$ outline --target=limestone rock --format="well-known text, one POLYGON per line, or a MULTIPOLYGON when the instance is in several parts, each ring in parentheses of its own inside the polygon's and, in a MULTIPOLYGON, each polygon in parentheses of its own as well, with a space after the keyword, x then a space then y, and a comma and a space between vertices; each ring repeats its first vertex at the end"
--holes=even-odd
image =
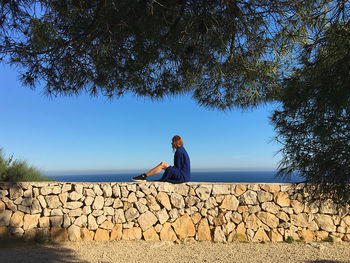
POLYGON ((252 242, 266 242, 270 241, 270 240, 263 228, 259 228, 255 234, 253 240, 252 238, 252 242))
MULTIPOLYGON (((175 188, 174 184, 166 182, 159 184, 158 189, 159 193, 160 192, 172 193, 175 192, 175 188)), ((144 191, 147 196, 149 194, 144 191)), ((139 187, 143 190, 144 190, 141 186, 139 187)))
POLYGON ((212 194, 215 195, 229 195, 231 192, 231 185, 229 184, 214 184, 212 190, 212 194))
POLYGON ((141 228, 137 227, 133 227, 129 229, 124 229, 123 232, 122 236, 122 240, 140 240, 142 236, 141 228))
POLYGON ((309 242, 316 241, 316 239, 315 232, 309 229, 305 229, 305 228, 300 231, 298 231, 298 235, 306 242, 309 242))
POLYGON ((315 217, 315 221, 319 227, 321 229, 330 232, 334 232, 336 231, 336 227, 333 222, 332 217, 328 215, 316 214, 315 217))
POLYGON ((118 224, 114 226, 111 232, 110 236, 110 240, 121 240, 122 238, 122 224, 118 224))
POLYGON ((208 220, 205 218, 201 220, 198 226, 197 239, 200 241, 211 241, 211 232, 209 227, 208 220))
POLYGON ((95 184, 93 186, 93 190, 96 195, 100 196, 104 193, 103 192, 100 187, 99 185, 95 184))
POLYGON ((159 192, 156 197, 156 200, 160 203, 169 211, 171 210, 171 206, 170 202, 169 197, 166 193, 163 192, 159 192))
POLYGON ((36 215, 25 214, 24 217, 23 229, 25 230, 32 229, 36 227, 37 227, 38 223, 38 218, 39 220, 40 215, 36 214, 36 215))
POLYGON ((19 211, 16 211, 12 216, 10 220, 10 226, 12 227, 16 227, 18 228, 23 226, 23 221, 24 213, 19 211))
POLYGON ((70 200, 75 201, 79 200, 83 195, 75 191, 74 191, 70 193, 69 192, 68 196, 70 200))
POLYGON ((280 211, 276 213, 276 216, 280 219, 286 222, 288 222, 290 218, 289 218, 288 214, 287 214, 284 212, 280 211))
POLYGON ((67 192, 71 190, 72 186, 71 184, 63 184, 61 192, 63 193, 67 192))
POLYGON ((29 198, 33 197, 33 191, 31 189, 27 189, 29 190, 24 191, 23 195, 25 198, 29 198))
POLYGON ((160 207, 158 203, 157 202, 155 197, 151 195, 149 195, 145 198, 147 199, 147 204, 150 210, 155 211, 161 210, 160 209, 160 207))
POLYGON ((255 191, 249 190, 245 192, 245 193, 240 196, 240 201, 245 205, 257 205, 258 203, 257 197, 257 193, 255 191))
POLYGON ((191 218, 194 224, 196 224, 200 221, 202 217, 200 213, 195 213, 195 214, 191 216, 191 218))
POLYGON ((256 214, 251 214, 247 217, 246 222, 246 228, 251 229, 255 231, 257 231, 261 225, 262 224, 260 220, 254 215, 256 214))
POLYGON ((98 226, 96 222, 96 219, 91 215, 89 215, 88 218, 88 229, 91 230, 95 230, 99 227, 98 226))
POLYGON ((35 199, 32 201, 31 210, 31 214, 37 214, 42 212, 42 209, 40 203, 37 199, 35 199))
POLYGON ((112 222, 111 224, 111 222, 107 220, 103 222, 99 227, 102 229, 112 230, 114 226, 112 222))
POLYGON ((98 216, 97 220, 96 220, 98 225, 99 225, 106 221, 107 219, 108 218, 104 215, 99 215, 101 216, 98 216))
POLYGON ((88 215, 92 213, 91 206, 84 206, 82 210, 82 212, 84 215, 88 215))
POLYGON ((223 213, 219 214, 214 220, 214 225, 216 226, 220 226, 226 223, 226 221, 223 213))
POLYGON ((94 238, 94 234, 96 234, 92 231, 90 231, 86 228, 81 228, 81 240, 84 241, 92 241, 94 238))
POLYGON ((261 211, 261 209, 259 205, 251 205, 248 207, 248 211, 250 214, 254 214, 260 211, 261 211))
POLYGON ((88 206, 89 206, 93 203, 94 199, 92 196, 87 196, 84 200, 85 205, 88 206))
POLYGON ((52 227, 50 231, 50 237, 53 242, 69 241, 68 240, 68 234, 67 229, 58 227, 52 227))
POLYGON ((109 239, 109 234, 108 230, 103 229, 99 228, 98 228, 95 233, 94 240, 99 241, 108 241, 109 239))
POLYGON ((118 198, 114 200, 113 205, 112 207, 115 208, 119 208, 123 207, 123 202, 118 198))
POLYGON ((236 212, 234 212, 233 214, 232 212, 231 220, 236 224, 238 224, 242 222, 242 215, 240 213, 236 212))
POLYGON ((139 216, 138 221, 139 224, 142 230, 145 231, 149 229, 151 227, 156 223, 158 219, 157 218, 152 212, 148 211, 147 212, 139 216))
POLYGON ((214 242, 219 242, 221 243, 226 242, 226 238, 225 235, 222 230, 220 226, 219 226, 215 228, 214 233, 214 239, 213 237, 214 242))
POLYGON ((129 222, 139 217, 139 212, 136 210, 138 209, 136 209, 132 207, 133 208, 129 208, 125 213, 125 219, 129 222))
POLYGON ((133 203, 137 202, 137 198, 135 193, 133 192, 131 192, 128 197, 128 201, 129 203, 133 203))
POLYGON ((57 208, 61 206, 61 204, 59 200, 58 196, 54 195, 48 195, 45 197, 48 207, 52 209, 57 208))
POLYGON ((231 195, 226 195, 220 207, 222 209, 230 210, 232 211, 236 211, 239 205, 239 202, 235 196, 231 195))
POLYGON ((212 185, 208 184, 202 184, 204 185, 200 185, 195 191, 197 195, 202 201, 206 201, 210 196, 212 189, 212 185))
POLYGON ((11 185, 11 186, 9 190, 10 198, 12 200, 13 200, 23 196, 23 190, 19 185, 15 184, 11 185))
POLYGON ((81 239, 81 232, 79 227, 75 225, 70 226, 67 230, 68 234, 68 236, 69 240, 72 241, 80 241, 81 239))
POLYGON ((263 223, 272 228, 277 228, 277 227, 279 224, 279 219, 274 215, 270 213, 266 212, 259 212, 258 211, 257 216, 263 223))
POLYGON ((68 214, 64 214, 63 219, 63 226, 64 228, 68 228, 71 224, 71 220, 68 214))
POLYGON ((47 204, 44 197, 41 195, 40 194, 37 198, 40 203, 40 204, 42 208, 46 208, 47 206, 47 204))
POLYGON ((143 236, 145 241, 159 241, 159 237, 157 233, 153 228, 149 228, 149 229, 143 232, 143 236))
POLYGON ((304 208, 304 204, 303 204, 300 202, 296 200, 291 200, 291 202, 290 203, 293 209, 295 214, 298 214, 303 212, 304 208))
POLYGON ((136 197, 138 198, 142 198, 146 195, 144 193, 140 191, 136 191, 136 197))
POLYGON ((0 200, 0 212, 4 211, 6 206, 5 207, 5 203, 0 200))
POLYGON ((279 232, 277 229, 272 229, 272 230, 268 232, 268 236, 271 242, 281 242, 283 241, 283 237, 279 232))
POLYGON ((102 186, 104 197, 111 197, 112 195, 112 186, 111 188, 110 184, 105 184, 102 186))
POLYGON ((61 209, 52 209, 51 212, 51 216, 54 216, 63 215, 63 213, 61 209))
POLYGON ((276 184, 268 183, 270 184, 260 184, 260 188, 268 192, 275 193, 273 192, 278 192, 282 189, 280 189, 280 185, 276 184))
POLYGON ((50 220, 52 226, 60 227, 62 225, 63 221, 63 216, 52 216, 51 215, 50 220))
POLYGON ((118 185, 114 185, 112 189, 113 196, 117 198, 122 196, 121 195, 120 189, 118 185))
POLYGON ((23 199, 24 198, 20 197, 16 199, 12 202, 16 205, 18 205, 22 203, 23 199))
POLYGON ((107 215, 113 216, 114 214, 115 213, 113 208, 111 207, 105 207, 103 208, 104 214, 104 215, 109 216, 107 215))
POLYGON ((49 228, 50 226, 50 222, 49 217, 40 217, 39 220, 39 227, 42 228, 49 228))
POLYGON ((257 193, 259 202, 261 203, 268 202, 273 200, 273 195, 271 193, 264 191, 258 191, 257 193))
POLYGON ((337 213, 337 205, 330 199, 327 200, 323 202, 321 202, 320 209, 320 213, 325 214, 329 214, 333 215, 337 213))
POLYGON ((184 199, 183 198, 180 194, 174 193, 170 196, 171 204, 176 208, 180 208, 180 209, 185 207, 184 199))
POLYGON ((74 201, 76 202, 67 202, 65 206, 65 208, 69 209, 73 210, 71 209, 76 209, 82 207, 83 205, 83 203, 82 202, 78 202, 74 201))
POLYGON ((6 190, 0 190, 0 198, 6 197, 8 195, 8 191, 6 190))
POLYGON ((163 241, 173 241, 177 240, 176 234, 175 233, 172 228, 170 223, 165 223, 163 226, 162 230, 160 232, 160 240, 163 241))
POLYGON ((218 205, 215 198, 214 197, 210 197, 206 202, 205 200, 205 207, 208 209, 212 209, 217 207, 218 205))
POLYGON ((137 209, 141 214, 146 212, 148 209, 149 208, 140 201, 137 201, 135 204, 135 205, 137 209))
POLYGON ((124 213, 123 209, 119 209, 115 210, 115 221, 117 224, 121 223, 125 223, 126 221, 124 214, 124 213))
POLYGON ((282 207, 289 207, 290 205, 290 201, 288 193, 284 192, 279 192, 274 194, 274 199, 275 203, 276 203, 282 207))
POLYGON ((104 200, 103 196, 99 195, 97 197, 96 195, 94 202, 92 206, 93 209, 97 209, 98 210, 103 208, 104 204, 104 200))
POLYGON ((83 215, 79 216, 79 217, 75 219, 74 224, 75 225, 79 227, 83 227, 87 226, 87 217, 86 215, 83 215))
POLYGON ((165 209, 163 209, 157 212, 157 217, 159 221, 159 223, 163 225, 169 218, 168 214, 165 209))
POLYGON ((191 219, 188 214, 185 214, 174 222, 172 226, 174 227, 175 232, 180 240, 186 237, 190 237, 195 235, 195 228, 193 223, 191 219))
POLYGON ((246 192, 247 188, 247 185, 243 184, 237 184, 235 188, 235 196, 237 197, 241 195, 246 192))
POLYGON ((300 227, 309 227, 308 218, 307 214, 303 213, 299 214, 294 214, 290 215, 291 224, 300 227))
POLYGON ((45 196, 46 195, 52 194, 52 187, 46 186, 47 187, 42 187, 40 191, 40 194, 45 196))

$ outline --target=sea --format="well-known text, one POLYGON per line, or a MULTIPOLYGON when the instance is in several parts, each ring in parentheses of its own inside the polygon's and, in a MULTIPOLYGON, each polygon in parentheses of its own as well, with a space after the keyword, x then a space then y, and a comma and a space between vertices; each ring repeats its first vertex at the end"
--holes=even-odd
MULTIPOLYGON (((276 171, 213 171, 207 172, 209 171, 201 172, 197 171, 195 172, 191 172, 191 182, 212 182, 235 183, 291 183, 300 182, 304 180, 296 175, 294 175, 289 178, 285 178, 276 176, 276 171)), ((106 174, 100 173, 102 174, 77 174, 71 175, 67 174, 63 175, 47 175, 50 179, 61 182, 132 182, 132 177, 139 175, 139 173, 124 173, 106 174)), ((156 181, 161 178, 162 174, 160 174, 147 178, 147 181, 156 181)))

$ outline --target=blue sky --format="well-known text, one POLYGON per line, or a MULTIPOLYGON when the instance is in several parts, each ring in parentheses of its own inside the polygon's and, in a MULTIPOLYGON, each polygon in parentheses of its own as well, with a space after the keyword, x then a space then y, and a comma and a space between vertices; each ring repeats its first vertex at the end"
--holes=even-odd
POLYGON ((0 114, 0 146, 8 157, 12 152, 15 158, 23 159, 45 172, 60 171, 76 172, 83 171, 141 171, 146 170, 162 161, 172 164, 173 154, 171 147, 171 137, 176 134, 182 137, 190 157, 193 170, 275 170, 281 155, 275 155, 279 148, 277 144, 271 141, 274 136, 273 128, 268 119, 274 107, 270 104, 248 112, 237 111, 221 112, 206 109, 197 105, 188 95, 157 101, 129 96, 116 100, 110 101, 103 97, 94 98, 84 95, 77 97, 61 97, 53 99, 44 96, 42 89, 31 90, 21 85, 15 70, 4 64, 0 64, 0 114))

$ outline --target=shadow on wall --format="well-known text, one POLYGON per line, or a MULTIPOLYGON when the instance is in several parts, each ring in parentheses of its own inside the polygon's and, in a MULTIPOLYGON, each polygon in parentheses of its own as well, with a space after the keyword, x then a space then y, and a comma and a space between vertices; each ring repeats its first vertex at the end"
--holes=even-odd
POLYGON ((32 262, 38 263, 43 262, 47 263, 60 262, 78 262, 87 263, 87 261, 83 261, 75 255, 73 250, 62 247, 62 244, 58 243, 47 242, 47 238, 40 234, 32 236, 21 236, 21 237, 10 235, 10 233, 6 233, 2 232, 0 239, 0 253, 1 263, 5 263, 32 262))

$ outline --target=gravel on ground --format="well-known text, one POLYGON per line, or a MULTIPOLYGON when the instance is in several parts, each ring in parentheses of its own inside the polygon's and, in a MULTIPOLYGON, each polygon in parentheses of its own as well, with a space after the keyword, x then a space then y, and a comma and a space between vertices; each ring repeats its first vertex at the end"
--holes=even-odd
POLYGON ((0 262, 5 263, 9 262, 24 263, 34 262, 38 263, 77 262, 107 263, 112 262, 205 262, 240 262, 244 263, 255 262, 265 263, 270 262, 275 263, 280 262, 284 263, 291 262, 319 263, 322 262, 329 263, 350 262, 350 242, 330 243, 323 242, 319 243, 239 243, 233 243, 191 242, 179 244, 167 242, 125 241, 119 241, 99 242, 92 241, 90 242, 65 242, 54 244, 49 244, 0 249, 0 262))

